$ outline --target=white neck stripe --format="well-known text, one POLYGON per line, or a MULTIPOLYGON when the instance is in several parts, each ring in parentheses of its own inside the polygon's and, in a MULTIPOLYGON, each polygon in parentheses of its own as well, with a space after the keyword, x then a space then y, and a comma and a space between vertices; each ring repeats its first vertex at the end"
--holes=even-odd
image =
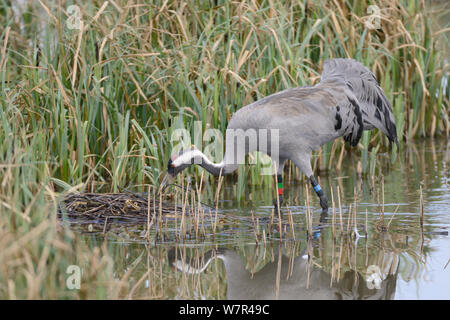
POLYGON ((194 149, 196 150, 190 150, 185 152, 181 155, 176 158, 172 163, 175 167, 177 167, 184 164, 191 164, 191 159, 197 157, 201 157, 204 162, 208 164, 213 166, 217 166, 217 165, 208 160, 201 151, 194 149))

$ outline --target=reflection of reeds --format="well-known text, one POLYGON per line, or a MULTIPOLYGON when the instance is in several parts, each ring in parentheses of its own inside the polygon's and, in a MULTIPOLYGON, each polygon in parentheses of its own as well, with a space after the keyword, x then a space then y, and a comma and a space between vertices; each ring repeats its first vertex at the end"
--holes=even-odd
POLYGON ((294 222, 291 210, 290 210, 289 206, 286 206, 286 207, 288 214, 288 220, 290 228, 291 236, 291 237, 295 242, 296 237, 295 236, 295 229, 294 222))
POLYGON ((276 204, 276 210, 275 214, 277 214, 278 220, 278 226, 280 233, 280 239, 282 239, 283 235, 282 221, 281 216, 281 210, 280 199, 278 189, 278 176, 279 175, 275 174, 275 180, 276 204))
POLYGON ((156 216, 156 209, 160 215, 173 213, 173 205, 167 202, 163 202, 161 197, 158 201, 151 198, 151 192, 146 198, 138 194, 124 193, 111 194, 89 193, 72 193, 65 196, 62 203, 59 208, 59 214, 82 219, 99 219, 103 220, 107 217, 128 220, 138 222, 148 222, 149 215, 156 216), (148 211, 154 210, 152 214, 148 211))
POLYGON ((420 223, 422 229, 423 227, 424 209, 423 196, 422 187, 420 184, 419 189, 419 199, 420 217, 420 223))
POLYGON ((311 273, 312 269, 313 259, 314 254, 312 244, 312 238, 308 237, 307 242, 307 250, 306 248, 307 255, 306 274, 306 289, 309 289, 311 273))

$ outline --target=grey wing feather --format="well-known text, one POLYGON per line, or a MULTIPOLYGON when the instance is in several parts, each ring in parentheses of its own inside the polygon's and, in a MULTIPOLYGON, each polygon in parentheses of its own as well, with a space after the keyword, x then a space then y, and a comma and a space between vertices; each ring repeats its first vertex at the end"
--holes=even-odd
POLYGON ((344 119, 344 122, 351 122, 346 126, 350 128, 350 131, 344 130, 346 132, 344 136, 344 141, 349 142, 352 146, 356 146, 361 138, 364 127, 364 123, 360 106, 356 97, 349 94, 347 97, 347 101, 343 102, 344 109, 351 111, 352 116, 350 117, 347 113, 347 119, 344 119))
POLYGON ((352 59, 332 59, 324 61, 323 70, 321 77, 321 82, 334 81, 343 81, 356 97, 359 110, 361 112, 364 129, 368 130, 375 127, 384 132, 391 141, 398 143, 397 138, 396 128, 391 106, 373 73, 362 64, 352 59))

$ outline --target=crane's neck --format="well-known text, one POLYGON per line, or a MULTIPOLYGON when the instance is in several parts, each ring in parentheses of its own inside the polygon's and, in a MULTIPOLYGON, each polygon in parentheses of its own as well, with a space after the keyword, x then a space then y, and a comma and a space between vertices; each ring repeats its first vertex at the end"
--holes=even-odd
POLYGON ((211 161, 200 151, 196 149, 192 149, 182 153, 182 154, 173 159, 172 163, 174 167, 179 169, 177 171, 183 170, 193 164, 197 164, 199 165, 215 176, 224 175, 234 172, 237 168, 237 166, 233 164, 226 164, 225 161, 216 164, 211 161))

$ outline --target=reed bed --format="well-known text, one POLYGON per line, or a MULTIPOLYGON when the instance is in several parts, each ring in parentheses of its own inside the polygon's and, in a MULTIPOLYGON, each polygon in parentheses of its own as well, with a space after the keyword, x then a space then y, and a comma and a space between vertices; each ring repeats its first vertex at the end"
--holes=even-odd
MULTIPOLYGON (((2 97, 3 121, 23 123, 26 133, 41 133, 46 152, 42 160, 52 164, 53 177, 74 185, 82 182, 85 188, 91 191, 101 188, 115 192, 126 186, 143 187, 147 182, 157 186, 170 154, 172 133, 179 128, 186 128, 191 135, 187 145, 194 143, 201 149, 206 145, 203 134, 207 128, 215 128, 223 133, 231 115, 239 108, 257 99, 289 87, 314 84, 318 81, 322 63, 326 58, 349 57, 358 59, 374 71, 393 106, 400 140, 407 141, 420 136, 448 135, 448 85, 443 85, 448 69, 441 43, 447 43, 445 25, 436 31, 424 1, 382 1, 378 3, 381 17, 379 29, 369 29, 364 25, 368 18, 366 2, 324 1, 277 2, 183 1, 131 3, 123 1, 105 2, 77 2, 84 27, 79 30, 68 28, 67 2, 30 2, 14 20, 8 20, 14 13, 11 7, 3 9, 3 34, 2 97), (196 126, 203 130, 200 137, 194 137, 196 126)), ((387 139, 377 132, 365 132, 357 152, 362 154, 363 172, 368 172, 376 155, 388 146, 387 139)), ((351 151, 339 140, 323 147, 317 155, 315 166, 321 170, 342 166, 342 157, 351 151)), ((273 183, 257 173, 258 168, 250 168, 248 176, 252 183, 273 183)), ((20 133, 8 125, 3 136, 20 133)), ((200 174, 199 169, 191 169, 191 174, 200 174)), ((245 182, 246 173, 238 175, 245 182)))

